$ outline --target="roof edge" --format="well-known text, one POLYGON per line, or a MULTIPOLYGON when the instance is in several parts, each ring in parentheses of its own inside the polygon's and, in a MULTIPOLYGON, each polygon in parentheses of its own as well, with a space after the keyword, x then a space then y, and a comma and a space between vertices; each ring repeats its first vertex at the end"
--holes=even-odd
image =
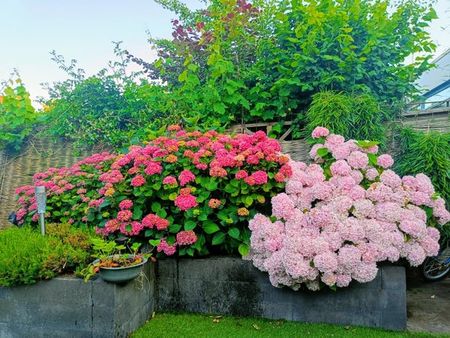
POLYGON ((433 60, 431 63, 436 63, 443 58, 448 54, 450 54, 450 48, 447 49, 433 60))

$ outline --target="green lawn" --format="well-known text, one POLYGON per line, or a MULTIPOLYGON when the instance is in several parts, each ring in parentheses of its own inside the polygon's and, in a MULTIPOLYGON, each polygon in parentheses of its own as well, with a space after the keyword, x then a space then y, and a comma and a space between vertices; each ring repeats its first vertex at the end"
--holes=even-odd
POLYGON ((395 332, 366 328, 347 326, 340 326, 321 324, 309 324, 285 321, 275 320, 213 316, 193 314, 175 314, 164 313, 156 315, 142 327, 132 334, 132 338, 146 337, 157 338, 166 338, 175 337, 179 338, 192 337, 198 338, 205 337, 217 337, 224 338, 231 337, 235 338, 254 337, 321 337, 362 337, 366 338, 401 337, 445 337, 442 335, 436 335, 425 333, 395 332))

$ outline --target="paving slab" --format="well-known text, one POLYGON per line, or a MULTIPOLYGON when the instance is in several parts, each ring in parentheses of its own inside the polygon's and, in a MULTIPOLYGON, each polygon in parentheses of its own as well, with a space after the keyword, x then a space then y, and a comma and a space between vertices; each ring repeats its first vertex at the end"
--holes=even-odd
MULTIPOLYGON (((408 315, 407 328, 410 331, 430 332, 439 333, 448 333, 450 337, 450 278, 448 277, 442 281, 434 282, 424 282, 420 276, 416 275, 415 280, 408 283, 407 296, 407 311, 408 315)), ((408 277, 408 282, 412 279, 408 277)))

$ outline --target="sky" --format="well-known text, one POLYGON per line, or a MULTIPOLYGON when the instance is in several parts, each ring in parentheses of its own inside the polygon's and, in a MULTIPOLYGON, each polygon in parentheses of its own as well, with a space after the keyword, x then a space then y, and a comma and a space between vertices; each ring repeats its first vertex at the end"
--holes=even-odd
MULTIPOLYGON (((0 0, 0 80, 7 80, 13 69, 17 68, 32 97, 45 96, 46 92, 40 83, 64 80, 66 76, 51 59, 50 52, 54 50, 64 56, 66 60, 77 59, 80 67, 86 70, 87 74, 93 74, 105 66, 108 60, 114 59, 112 41, 123 41, 122 46, 134 54, 147 60, 155 56, 147 43, 148 32, 155 38, 171 37, 171 20, 175 16, 151 0, 39 0, 0 0)), ((436 57, 450 47, 450 0, 437 0, 435 8, 440 18, 432 23, 430 32, 438 47, 435 53, 436 57)), ((198 0, 183 0, 191 8, 200 8, 202 3, 198 0)))

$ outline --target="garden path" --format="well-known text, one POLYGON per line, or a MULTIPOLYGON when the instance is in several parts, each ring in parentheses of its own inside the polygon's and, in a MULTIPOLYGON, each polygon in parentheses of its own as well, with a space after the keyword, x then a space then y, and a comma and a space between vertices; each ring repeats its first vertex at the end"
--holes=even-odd
POLYGON ((420 282, 408 283, 407 298, 408 319, 407 326, 408 330, 413 331, 444 333, 450 334, 450 276, 444 280, 430 283, 426 282, 420 282))

